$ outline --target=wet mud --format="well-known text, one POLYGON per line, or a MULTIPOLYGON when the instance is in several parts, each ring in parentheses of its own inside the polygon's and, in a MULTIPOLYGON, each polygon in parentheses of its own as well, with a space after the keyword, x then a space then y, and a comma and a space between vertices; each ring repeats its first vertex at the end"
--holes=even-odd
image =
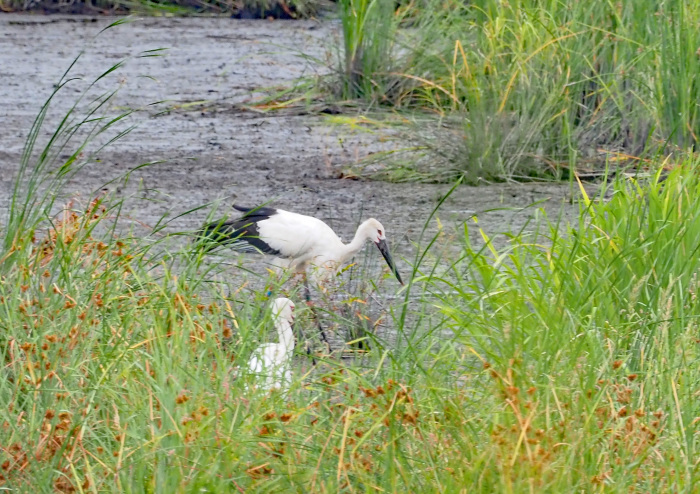
MULTIPOLYGON (((127 185, 115 181, 108 188, 126 199, 123 217, 137 225, 153 226, 165 216, 171 220, 164 232, 195 231, 206 219, 209 207, 186 214, 181 213, 218 201, 221 213, 231 212, 230 204, 256 205, 264 203, 318 217, 328 222, 347 242, 361 220, 371 216, 383 222, 401 271, 408 272, 425 225, 424 239, 431 237, 441 225, 446 233, 434 248, 455 252, 463 223, 477 214, 480 227, 499 242, 508 241, 498 233, 532 229, 542 207, 550 217, 571 218, 576 210, 569 184, 510 183, 457 188, 429 221, 430 215, 450 189, 450 185, 395 183, 343 179, 341 172, 374 152, 411 145, 392 138, 391 130, 357 128, 332 123, 330 115, 283 112, 242 111, 239 105, 259 99, 261 87, 268 90, 292 87, 299 78, 328 73, 339 25, 332 21, 260 21, 206 18, 145 18, 98 33, 115 18, 51 16, 0 14, 0 41, 3 58, 0 74, 0 110, 4 131, 0 135, 0 209, 8 206, 12 181, 33 119, 71 61, 84 50, 75 71, 88 82, 121 59, 149 50, 168 48, 162 56, 131 59, 124 67, 98 83, 97 88, 106 91, 121 86, 111 108, 144 108, 130 119, 140 124, 135 130, 100 153, 98 162, 87 167, 68 186, 67 193, 88 200, 106 183, 145 162, 159 162, 132 172, 127 185)), ((59 94, 40 139, 45 139, 86 83, 78 83, 59 94)), ((476 246, 484 242, 474 227, 469 233, 476 246)))

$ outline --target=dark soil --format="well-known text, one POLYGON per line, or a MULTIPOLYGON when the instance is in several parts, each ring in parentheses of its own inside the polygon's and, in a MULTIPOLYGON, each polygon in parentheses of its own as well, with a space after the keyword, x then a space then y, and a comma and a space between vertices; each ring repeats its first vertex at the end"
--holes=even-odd
POLYGON ((150 5, 144 5, 136 2, 115 0, 31 0, 19 1, 9 1, 2 7, 5 12, 21 12, 33 14, 68 14, 89 16, 122 15, 138 14, 144 12, 166 13, 173 9, 177 9, 179 15, 213 15, 230 16, 237 19, 291 19, 310 18, 322 5, 309 2, 305 4, 306 11, 300 13, 295 5, 283 0, 270 0, 269 5, 258 2, 247 2, 243 0, 235 0, 212 2, 205 0, 173 0, 155 1, 150 5))

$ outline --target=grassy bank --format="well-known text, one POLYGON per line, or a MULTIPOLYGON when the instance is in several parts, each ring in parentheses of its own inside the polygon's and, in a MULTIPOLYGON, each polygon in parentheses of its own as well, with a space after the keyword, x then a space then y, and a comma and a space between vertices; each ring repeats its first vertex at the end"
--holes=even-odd
MULTIPOLYGON (((472 245, 465 229, 459 255, 435 264, 422 259, 432 239, 424 239, 399 302, 384 315, 396 338, 376 341, 362 360, 323 359, 315 369, 300 350, 295 357, 294 382, 288 393, 252 392, 254 378, 244 370, 252 349, 271 334, 267 295, 231 282, 231 266, 203 262, 186 243, 167 244, 158 230, 136 234, 120 224, 120 201, 106 196, 60 206, 56 199, 65 178, 89 165, 100 136, 118 137, 128 130, 128 114, 110 115, 109 94, 88 99, 88 116, 70 115, 44 148, 41 114, 30 138, 0 252, 0 348, 3 360, 0 383, 0 484, 8 489, 71 492, 456 492, 692 492, 696 483, 698 388, 698 260, 700 201, 697 161, 687 160, 662 182, 656 176, 643 183, 620 178, 612 184, 608 202, 582 194, 579 222, 571 227, 543 218, 537 233, 512 236, 507 247, 497 251, 483 232, 484 244, 472 245)), ((309 310, 299 310, 299 323, 308 334, 314 330, 309 310)), ((357 324, 330 313, 343 328, 357 324)))

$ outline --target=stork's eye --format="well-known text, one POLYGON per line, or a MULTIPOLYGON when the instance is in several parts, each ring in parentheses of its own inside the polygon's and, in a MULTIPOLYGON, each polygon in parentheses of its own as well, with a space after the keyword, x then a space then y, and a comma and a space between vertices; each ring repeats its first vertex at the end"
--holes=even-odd
POLYGON ((384 234, 383 233, 381 229, 380 230, 379 228, 378 233, 380 236, 384 234))

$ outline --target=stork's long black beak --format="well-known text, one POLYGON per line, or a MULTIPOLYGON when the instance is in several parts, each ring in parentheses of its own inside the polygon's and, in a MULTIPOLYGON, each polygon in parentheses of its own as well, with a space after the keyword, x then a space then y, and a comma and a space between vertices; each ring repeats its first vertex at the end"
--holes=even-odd
POLYGON ((385 240, 382 239, 376 242, 375 243, 382 254, 388 265, 393 273, 396 277, 400 284, 402 285, 404 284, 391 256, 388 246, 385 240))

